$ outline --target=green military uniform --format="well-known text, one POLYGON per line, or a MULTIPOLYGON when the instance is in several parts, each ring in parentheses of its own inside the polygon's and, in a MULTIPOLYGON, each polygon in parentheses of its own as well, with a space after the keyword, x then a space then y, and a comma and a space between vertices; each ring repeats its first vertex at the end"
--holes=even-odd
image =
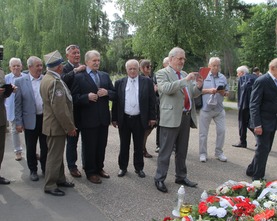
POLYGON ((44 77, 41 83, 40 87, 40 91, 43 102, 43 127, 42 131, 47 137, 48 152, 46 164, 45 179, 45 185, 44 190, 52 190, 57 188, 57 183, 62 183, 66 181, 64 170, 63 156, 65 144, 66 134, 71 131, 75 129, 73 118, 73 109, 72 98, 69 90, 65 84, 61 79, 59 74, 55 72, 49 70, 44 77))

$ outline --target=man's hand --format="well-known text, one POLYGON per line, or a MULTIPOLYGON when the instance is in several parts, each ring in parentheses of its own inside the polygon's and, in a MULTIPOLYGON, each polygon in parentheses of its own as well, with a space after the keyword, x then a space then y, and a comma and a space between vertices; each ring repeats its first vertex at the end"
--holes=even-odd
POLYGON ((88 98, 90 101, 97 102, 98 98, 98 95, 94 93, 92 93, 92 92, 88 94, 88 98))
POLYGON ((0 88, 0 94, 4 93, 5 89, 4 88, 0 88))
POLYGON ((254 133, 257 135, 262 135, 263 131, 262 127, 261 126, 259 127, 255 127, 254 129, 254 133))
POLYGON ((117 121, 112 121, 112 125, 116 128, 118 127, 118 125, 117 121))
POLYGON ((86 65, 82 65, 78 66, 78 67, 73 69, 74 73, 77 73, 85 70, 86 69, 86 65))
POLYGON ((108 95, 108 91, 107 90, 103 88, 99 88, 98 92, 97 93, 98 97, 108 96, 106 95, 108 95))
POLYGON ((24 127, 22 126, 16 126, 16 130, 19 134, 20 133, 24 131, 24 127))
POLYGON ((73 130, 69 132, 68 131, 68 136, 77 136, 77 133, 75 128, 74 130, 73 130))
POLYGON ((156 120, 150 120, 148 123, 148 124, 150 127, 154 127, 155 124, 156 126, 156 120))

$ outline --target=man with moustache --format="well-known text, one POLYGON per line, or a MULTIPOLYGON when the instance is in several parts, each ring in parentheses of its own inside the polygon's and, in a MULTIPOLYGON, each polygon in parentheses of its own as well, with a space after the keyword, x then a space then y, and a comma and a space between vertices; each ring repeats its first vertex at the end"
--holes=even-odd
POLYGON ((15 116, 16 130, 20 133, 24 131, 26 148, 27 161, 28 167, 30 171, 30 179, 33 181, 38 181, 39 177, 37 173, 37 161, 36 150, 38 138, 40 145, 40 160, 42 173, 45 174, 45 166, 47 154, 47 150, 46 137, 42 132, 43 110, 43 106, 42 99, 40 93, 40 87, 41 81, 43 77, 42 73, 43 65, 41 59, 35 56, 32 56, 28 58, 27 62, 29 73, 20 78, 15 80, 15 85, 17 86, 17 90, 15 96, 15 116))
POLYGON ((110 176, 104 169, 105 149, 106 149, 108 134, 108 130, 110 123, 110 119, 109 100, 113 100, 115 97, 115 93, 113 85, 108 73, 99 70, 100 64, 100 53, 95 50, 90 50, 85 55, 86 70, 83 71, 75 76, 72 88, 72 92, 74 103, 78 109, 80 118, 79 127, 82 135, 83 163, 87 179, 91 182, 99 185, 102 181, 100 177, 109 178, 110 176))
POLYGON ((118 161, 120 170, 117 177, 122 177, 126 175, 129 161, 129 153, 131 136, 133 137, 134 149, 134 157, 133 155, 135 172, 140 178, 144 178, 145 174, 143 170, 144 166, 143 151, 143 146, 145 130, 149 127, 153 127, 156 123, 155 102, 155 96, 153 82, 151 79, 139 75, 139 61, 132 59, 127 61, 125 65, 128 76, 121 79, 115 82, 115 88, 117 96, 112 105, 112 123, 114 127, 118 127, 120 139, 120 151, 118 161))
MULTIPOLYGON (((76 74, 77 74, 86 69, 85 65, 80 64, 80 49, 78 45, 70 44, 72 45, 67 46, 65 52, 66 50, 66 56, 68 60, 66 64, 64 65, 63 70, 62 78, 63 80, 67 85, 71 92, 72 92, 72 85, 76 74)), ((78 157, 77 150, 77 145, 80 133, 79 129, 79 113, 77 105, 73 105, 74 122, 76 127, 77 127, 77 136, 67 136, 66 155, 67 165, 71 175, 74 177, 81 177, 81 173, 78 169, 76 162, 78 157)))

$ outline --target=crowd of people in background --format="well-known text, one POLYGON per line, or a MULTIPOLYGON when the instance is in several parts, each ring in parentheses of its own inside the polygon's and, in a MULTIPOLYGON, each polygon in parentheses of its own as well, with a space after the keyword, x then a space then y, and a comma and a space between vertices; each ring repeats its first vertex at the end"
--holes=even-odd
MULTIPOLYGON (((81 57, 79 45, 69 45, 65 50, 67 60, 66 65, 59 51, 55 51, 45 55, 43 59, 47 70, 43 74, 43 62, 41 58, 30 56, 27 61, 28 72, 22 73, 22 61, 18 58, 11 58, 9 63, 10 73, 6 75, 0 69, 0 167, 4 156, 6 125, 9 121, 13 147, 15 154, 15 160, 20 161, 23 157, 19 134, 24 132, 27 162, 30 173, 30 180, 38 182, 38 160, 40 164, 41 172, 45 179, 44 192, 56 196, 64 196, 65 192, 60 187, 74 188, 74 183, 67 181, 64 170, 64 151, 66 151, 66 161, 69 172, 74 178, 82 177, 82 172, 77 166, 78 155, 77 144, 81 135, 81 163, 86 177, 91 183, 100 184, 102 180, 110 178, 110 174, 104 170, 105 154, 110 123, 118 129, 120 144, 118 159, 119 171, 117 177, 124 177, 128 171, 131 139, 134 139, 133 164, 136 174, 143 179, 146 175, 144 169, 144 158, 152 158, 147 149, 147 138, 156 126, 157 169, 154 178, 156 189, 164 193, 168 191, 164 182, 167 176, 172 151, 175 155, 175 183, 195 188, 197 183, 188 179, 186 162, 190 133, 190 128, 199 128, 199 159, 203 164, 208 161, 207 147, 209 127, 212 119, 216 126, 216 141, 214 155, 220 162, 228 162, 223 152, 225 136, 225 113, 223 102, 230 90, 226 77, 220 72, 221 62, 220 57, 211 57, 208 63, 209 73, 205 77, 197 72, 186 73, 183 69, 187 58, 184 49, 175 46, 163 61, 163 68, 153 74, 150 60, 144 59, 139 61, 135 59, 128 60, 125 65, 127 75, 113 83, 108 73, 100 70, 101 54, 95 50, 87 51, 84 56, 85 65, 80 63, 81 57), (194 99, 200 96, 202 100, 202 106, 199 113, 199 126, 197 122, 197 114, 194 99), (11 85, 11 93, 7 93, 6 85, 11 85), (39 140, 39 150, 36 149, 39 140), (110 101, 112 106, 110 111, 110 101)), ((238 116, 240 141, 232 146, 239 148, 247 148, 246 138, 247 128, 252 132, 256 141, 256 148, 254 158, 246 170, 246 174, 254 180, 264 179, 267 159, 272 145, 277 125, 277 57, 270 62, 268 71, 264 76, 256 66, 251 74, 247 66, 237 67, 238 85, 238 116)), ((9 184, 10 180, 0 177, 0 184, 9 184)))

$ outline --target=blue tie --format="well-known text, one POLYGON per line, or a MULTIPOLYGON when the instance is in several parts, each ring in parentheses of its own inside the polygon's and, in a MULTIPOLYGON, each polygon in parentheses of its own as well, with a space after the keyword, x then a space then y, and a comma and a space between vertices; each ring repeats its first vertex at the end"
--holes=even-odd
POLYGON ((277 79, 275 77, 274 81, 277 87, 277 79))
POLYGON ((96 71, 95 73, 92 71, 91 70, 90 75, 98 88, 100 87, 100 80, 98 75, 96 71))

